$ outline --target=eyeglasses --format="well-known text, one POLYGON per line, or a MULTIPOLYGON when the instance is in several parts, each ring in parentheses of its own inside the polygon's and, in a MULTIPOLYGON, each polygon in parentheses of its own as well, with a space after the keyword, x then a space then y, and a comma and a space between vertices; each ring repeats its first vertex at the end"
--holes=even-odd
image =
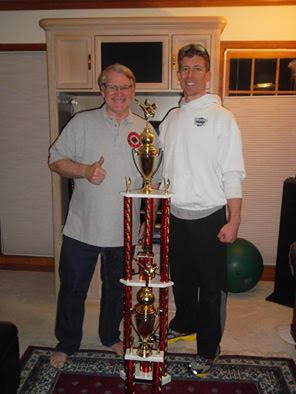
POLYGON ((126 85, 118 86, 110 84, 104 84, 105 88, 109 90, 110 92, 114 93, 118 91, 123 92, 127 92, 131 87, 132 89, 132 85, 126 85))

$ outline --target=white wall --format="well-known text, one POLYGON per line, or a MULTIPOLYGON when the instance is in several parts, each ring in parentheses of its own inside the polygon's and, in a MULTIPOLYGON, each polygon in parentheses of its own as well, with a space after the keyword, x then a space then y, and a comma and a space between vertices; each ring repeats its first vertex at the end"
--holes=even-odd
POLYGON ((232 40, 238 41, 243 40, 251 41, 258 40, 282 41, 287 40, 296 40, 296 6, 259 6, 255 7, 217 7, 173 8, 117 9, 81 10, 53 10, 31 11, 4 11, 0 12, 0 43, 45 43, 45 34, 38 24, 39 20, 43 18, 78 17, 102 17, 106 16, 110 17, 129 16, 222 16, 226 18, 228 22, 222 34, 221 39, 225 41, 232 40))

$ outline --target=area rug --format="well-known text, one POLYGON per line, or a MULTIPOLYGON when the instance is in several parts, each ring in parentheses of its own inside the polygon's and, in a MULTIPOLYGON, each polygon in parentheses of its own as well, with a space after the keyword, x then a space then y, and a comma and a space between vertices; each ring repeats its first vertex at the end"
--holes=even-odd
MULTIPOLYGON (((296 394, 296 365, 292 359, 284 358, 269 358, 245 356, 221 356, 207 377, 203 379, 197 379, 191 376, 187 368, 189 362, 193 359, 194 355, 190 354, 172 354, 168 353, 168 373, 172 376, 172 381, 162 387, 162 392, 169 394, 197 393, 208 394, 296 394)), ((30 346, 23 355, 21 362, 21 381, 18 394, 124 394, 124 381, 118 376, 124 365, 123 359, 111 352, 94 350, 82 350, 70 357, 62 371, 49 366, 48 359, 53 352, 53 348, 30 346)), ((136 394, 151 394, 151 384, 147 382, 140 382, 135 385, 136 394)))

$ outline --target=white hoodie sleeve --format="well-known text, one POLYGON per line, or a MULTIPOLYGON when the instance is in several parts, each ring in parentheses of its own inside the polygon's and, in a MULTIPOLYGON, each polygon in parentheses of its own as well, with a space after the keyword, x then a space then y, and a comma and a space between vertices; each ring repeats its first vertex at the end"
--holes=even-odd
POLYGON ((228 118, 226 122, 224 131, 221 136, 219 160, 221 168, 222 178, 223 185, 226 199, 233 198, 241 198, 242 194, 241 187, 241 183, 246 176, 242 148, 241 136, 239 128, 232 114, 228 111, 228 118))
POLYGON ((241 173, 238 171, 231 171, 224 174, 222 179, 224 192, 225 193, 225 197, 227 200, 233 198, 242 198, 241 176, 241 173))

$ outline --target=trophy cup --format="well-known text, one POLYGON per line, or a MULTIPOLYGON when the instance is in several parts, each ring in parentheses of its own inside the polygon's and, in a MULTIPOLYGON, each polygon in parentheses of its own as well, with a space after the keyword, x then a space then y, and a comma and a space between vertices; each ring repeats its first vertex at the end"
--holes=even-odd
POLYGON ((141 190, 143 193, 148 194, 152 192, 151 180, 154 175, 158 169, 161 163, 162 157, 162 150, 157 151, 157 150, 153 144, 154 140, 154 136, 153 132, 149 128, 149 122, 150 118, 154 117, 156 108, 156 104, 150 104, 147 98, 144 103, 137 99, 136 100, 141 109, 143 109, 146 122, 146 126, 140 136, 140 139, 142 144, 140 148, 132 150, 132 155, 134 163, 137 169, 140 173, 143 178, 144 182, 143 188, 141 190), (158 157, 158 163, 156 158, 158 157))
POLYGON ((154 305, 155 298, 151 288, 147 286, 140 289, 137 293, 138 304, 135 305, 132 312, 135 322, 132 322, 133 327, 136 332, 138 336, 140 345, 137 349, 137 354, 141 357, 147 358, 152 354, 154 343, 154 335, 157 329, 159 324, 156 320, 158 312, 154 305))

